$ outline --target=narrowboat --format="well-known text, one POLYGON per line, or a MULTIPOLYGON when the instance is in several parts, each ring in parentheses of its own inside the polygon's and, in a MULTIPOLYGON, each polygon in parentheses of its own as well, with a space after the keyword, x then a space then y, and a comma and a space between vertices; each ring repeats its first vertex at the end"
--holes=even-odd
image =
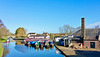
POLYGON ((50 47, 53 46, 54 46, 54 45, 53 41, 50 41, 49 43, 50 47))
POLYGON ((39 40, 39 45, 40 47, 44 47, 44 41, 43 40, 39 40))
POLYGON ((39 41, 35 42, 35 47, 38 48, 39 46, 39 42, 37 42, 39 41))
POLYGON ((45 47, 49 47, 49 41, 45 41, 45 47))
POLYGON ((29 46, 31 46, 31 42, 30 41, 26 41, 26 45, 29 46))

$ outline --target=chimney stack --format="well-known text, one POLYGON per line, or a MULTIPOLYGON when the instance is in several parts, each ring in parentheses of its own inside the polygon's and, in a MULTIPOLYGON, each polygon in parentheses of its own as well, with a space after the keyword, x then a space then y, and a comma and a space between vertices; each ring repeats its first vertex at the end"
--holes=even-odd
POLYGON ((83 44, 83 40, 85 39, 86 30, 85 32, 85 18, 81 18, 81 41, 83 44))

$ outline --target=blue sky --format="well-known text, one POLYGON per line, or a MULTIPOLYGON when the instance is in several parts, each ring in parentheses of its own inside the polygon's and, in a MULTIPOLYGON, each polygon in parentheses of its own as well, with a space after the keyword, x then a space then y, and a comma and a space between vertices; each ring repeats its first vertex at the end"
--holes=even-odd
POLYGON ((86 26, 90 25, 94 23, 100 23, 100 1, 98 0, 0 0, 0 18, 9 30, 13 33, 15 33, 15 31, 18 27, 22 27, 26 28, 28 32, 32 32, 41 33, 44 31, 45 32, 53 33, 57 33, 59 32, 58 28, 60 27, 58 26, 64 26, 62 25, 69 24, 71 26, 75 27, 75 28, 80 26, 81 24, 81 19, 83 16, 86 20, 86 26))

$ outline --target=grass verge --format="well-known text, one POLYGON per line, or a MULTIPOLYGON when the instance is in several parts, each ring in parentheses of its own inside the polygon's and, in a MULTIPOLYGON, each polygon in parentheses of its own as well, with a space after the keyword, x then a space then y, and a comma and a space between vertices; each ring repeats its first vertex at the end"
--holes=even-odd
POLYGON ((0 57, 2 57, 3 53, 4 45, 0 43, 0 57))
POLYGON ((1 39, 0 42, 7 42, 5 41, 9 38, 3 38, 5 39, 1 39))

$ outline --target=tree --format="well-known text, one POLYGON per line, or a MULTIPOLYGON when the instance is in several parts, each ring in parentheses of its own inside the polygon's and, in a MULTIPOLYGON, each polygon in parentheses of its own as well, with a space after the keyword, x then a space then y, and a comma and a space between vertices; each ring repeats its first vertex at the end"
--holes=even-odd
POLYGON ((69 25, 64 25, 63 28, 64 29, 64 33, 67 33, 68 35, 70 27, 69 25))
POLYGON ((0 37, 0 41, 2 39, 1 35, 0 37))
POLYGON ((62 32, 68 35, 73 33, 74 31, 75 33, 75 28, 74 28, 69 25, 64 25, 63 27, 59 27, 59 32, 61 33, 62 32))
POLYGON ((6 28, 6 27, 3 23, 1 19, 0 20, 0 28, 2 28, 2 27, 6 28))
POLYGON ((75 28, 71 27, 70 26, 69 33, 69 34, 73 34, 71 33, 75 32, 75 28))
POLYGON ((10 33, 9 30, 4 27, 1 27, 0 30, 0 39, 3 38, 7 37, 7 35, 8 37, 10 33))
POLYGON ((4 38, 10 35, 11 34, 4 24, 3 23, 1 19, 0 20, 0 39, 4 38))
POLYGON ((52 33, 49 34, 51 39, 52 38, 54 37, 54 34, 52 33))
POLYGON ((15 34, 18 38, 21 37, 25 37, 26 36, 26 32, 25 28, 21 27, 23 28, 19 27, 16 31, 15 34))
POLYGON ((64 28, 64 32, 68 34, 68 35, 73 33, 74 31, 75 33, 75 28, 74 28, 69 25, 64 25, 63 28, 64 28))
POLYGON ((59 31, 62 35, 63 32, 63 29, 60 25, 59 30, 59 31))

